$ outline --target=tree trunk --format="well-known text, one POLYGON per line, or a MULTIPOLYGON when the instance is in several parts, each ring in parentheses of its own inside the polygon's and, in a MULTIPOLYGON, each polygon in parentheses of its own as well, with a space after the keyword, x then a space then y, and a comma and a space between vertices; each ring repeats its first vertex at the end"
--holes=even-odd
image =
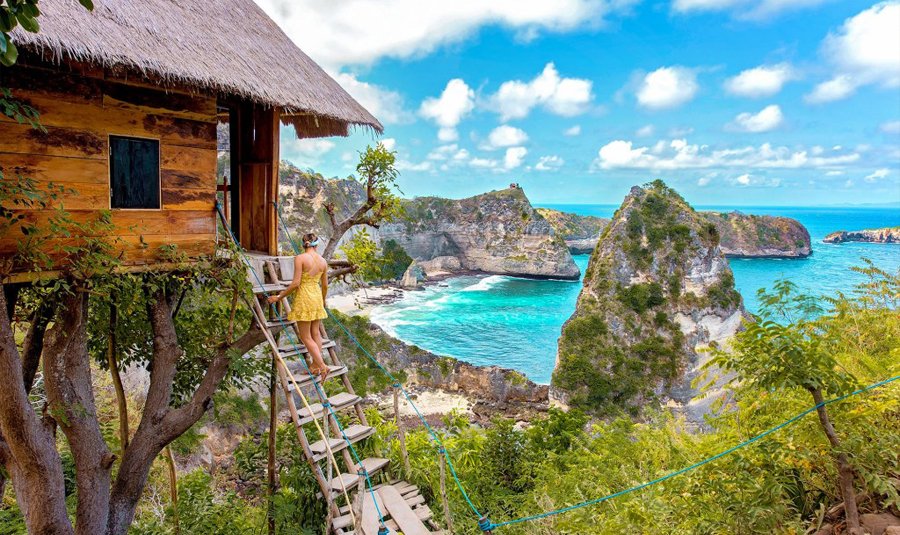
MULTIPOLYGON (((854 486, 855 471, 850 463, 846 453, 837 451, 835 457, 840 479, 840 488, 845 507, 846 520, 850 535, 857 535, 861 533, 859 517, 854 486)), ((809 389, 817 406, 817 414, 825 434, 834 450, 840 450, 841 443, 831 423, 824 404, 824 399, 820 388, 809 389)))
POLYGON ((77 290, 62 301, 56 323, 48 332, 43 361, 44 365, 44 378, 49 406, 66 438, 74 458, 77 494, 76 519, 76 533, 88 535, 102 534, 106 527, 109 509, 111 467, 116 457, 108 450, 99 425, 92 387, 91 362, 87 347, 87 335, 88 293, 77 290))
POLYGON ((73 529, 66 512, 64 479, 60 458, 57 451, 53 434, 45 427, 30 405, 24 386, 22 367, 7 311, 6 291, 0 291, 0 375, 5 383, 0 390, 0 433, 6 445, 7 468, 29 533, 52 534, 73 534, 73 529))
POLYGON ((43 350, 46 331, 48 325, 53 316, 55 299, 45 298, 34 312, 31 319, 29 327, 24 340, 22 356, 23 378, 26 392, 30 392, 40 363, 40 358, 43 350))
POLYGON ((110 303, 110 319, 108 339, 107 362, 113 384, 116 397, 119 421, 120 455, 123 457, 128 446, 130 437, 127 401, 118 366, 118 347, 116 333, 118 318, 116 304, 110 303))

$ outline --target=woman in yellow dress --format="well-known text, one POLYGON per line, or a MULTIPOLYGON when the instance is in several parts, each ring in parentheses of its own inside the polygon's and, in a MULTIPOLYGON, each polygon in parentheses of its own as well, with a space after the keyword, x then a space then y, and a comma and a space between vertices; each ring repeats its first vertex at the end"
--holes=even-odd
POLYGON ((321 321, 327 317, 324 305, 328 289, 327 272, 327 262, 316 250, 320 240, 315 234, 309 233, 302 237, 304 252, 294 257, 294 276, 290 285, 277 295, 268 297, 268 303, 275 303, 296 291, 288 319, 298 322, 301 341, 308 350, 311 357, 310 371, 315 375, 319 375, 322 382, 326 379, 329 370, 322 357, 321 321))

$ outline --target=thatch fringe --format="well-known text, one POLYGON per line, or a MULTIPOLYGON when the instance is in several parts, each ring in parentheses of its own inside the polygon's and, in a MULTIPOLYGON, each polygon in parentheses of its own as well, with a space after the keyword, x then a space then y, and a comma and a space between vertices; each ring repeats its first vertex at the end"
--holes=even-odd
POLYGON ((88 62, 107 68, 123 68, 136 70, 166 84, 180 85, 246 99, 281 109, 284 123, 294 125, 300 137, 317 137, 348 134, 352 125, 369 128, 381 134, 382 124, 349 95, 336 81, 300 50, 274 22, 251 0, 95 0, 94 12, 88 12, 74 0, 41 0, 40 33, 32 34, 17 29, 13 34, 17 45, 58 62, 69 60, 88 62))

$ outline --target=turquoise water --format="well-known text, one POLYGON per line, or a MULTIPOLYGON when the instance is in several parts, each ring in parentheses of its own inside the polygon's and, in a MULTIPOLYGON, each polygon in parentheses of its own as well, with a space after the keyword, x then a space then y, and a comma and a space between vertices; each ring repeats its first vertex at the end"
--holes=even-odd
MULTIPOLYGON (((466 276, 452 279, 420 291, 410 292, 402 301, 374 308, 371 315, 373 321, 398 338, 438 354, 451 356, 479 365, 497 365, 517 369, 538 383, 548 383, 554 366, 557 340, 562 325, 573 311, 581 286, 581 282, 527 280, 503 276, 466 276)), ((797 219, 807 227, 812 238, 813 255, 805 259, 732 259, 731 263, 737 287, 745 299, 745 306, 752 312, 757 308, 756 289, 770 287, 776 279, 789 278, 806 291, 815 294, 832 294, 838 290, 848 291, 863 278, 848 268, 862 264, 862 257, 871 259, 878 267, 893 271, 900 269, 900 245, 851 243, 838 245, 824 244, 821 240, 829 231, 900 226, 900 209, 748 207, 740 207, 741 212, 763 215, 780 215, 797 219)), ((610 217, 618 206, 606 205, 549 205, 546 207, 588 215, 610 217)), ((581 255, 574 258, 583 273, 588 261, 588 255, 581 255)), ((698 207, 704 210, 731 211, 730 207, 698 207)))

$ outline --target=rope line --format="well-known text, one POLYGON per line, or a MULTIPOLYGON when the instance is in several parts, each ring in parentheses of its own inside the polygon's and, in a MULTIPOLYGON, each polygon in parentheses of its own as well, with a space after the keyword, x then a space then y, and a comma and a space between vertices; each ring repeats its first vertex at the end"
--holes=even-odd
MULTIPOLYGON (((483 516, 473 502, 461 483, 449 454, 435 431, 412 400, 409 394, 398 379, 378 361, 338 319, 326 308, 327 314, 354 343, 393 383, 400 390, 407 402, 413 409, 418 417, 424 425, 433 440, 440 448, 457 487, 475 516, 479 518, 483 516)), ((285 221, 279 205, 276 201, 274 205, 281 225, 295 253, 299 254, 300 250, 293 238, 285 221)))
POLYGON ((542 519, 606 501, 662 482, 693 470, 745 447, 792 424, 822 407, 883 386, 900 379, 900 375, 898 375, 843 395, 827 400, 807 409, 786 421, 728 449, 691 465, 656 479, 598 498, 555 510, 498 523, 491 524, 491 528, 497 528, 514 524, 542 519))
MULTIPOLYGON (((302 356, 299 361, 303 366, 323 403, 323 408, 327 408, 359 468, 365 476, 367 486, 370 493, 379 518, 379 523, 383 528, 385 525, 384 518, 377 500, 371 480, 352 444, 339 420, 324 391, 321 387, 302 356)), ((244 259, 245 264, 253 275, 260 287, 264 287, 264 284, 256 270, 249 261, 248 256, 234 234, 223 213, 219 202, 217 200, 216 209, 232 241, 244 259)), ((313 418, 314 422, 333 464, 338 473, 338 477, 348 503, 351 507, 351 517, 355 519, 355 515, 352 511, 352 506, 341 476, 340 471, 326 435, 318 423, 317 419, 313 418)), ((276 317, 281 325, 283 332, 287 332, 289 340, 294 350, 300 354, 300 347, 286 323, 276 310, 276 317)), ((313 413, 292 374, 279 355, 275 355, 279 362, 289 374, 294 384, 294 388, 303 401, 312 418, 313 413)), ((275 310, 275 305, 271 304, 272 309, 275 310)))

